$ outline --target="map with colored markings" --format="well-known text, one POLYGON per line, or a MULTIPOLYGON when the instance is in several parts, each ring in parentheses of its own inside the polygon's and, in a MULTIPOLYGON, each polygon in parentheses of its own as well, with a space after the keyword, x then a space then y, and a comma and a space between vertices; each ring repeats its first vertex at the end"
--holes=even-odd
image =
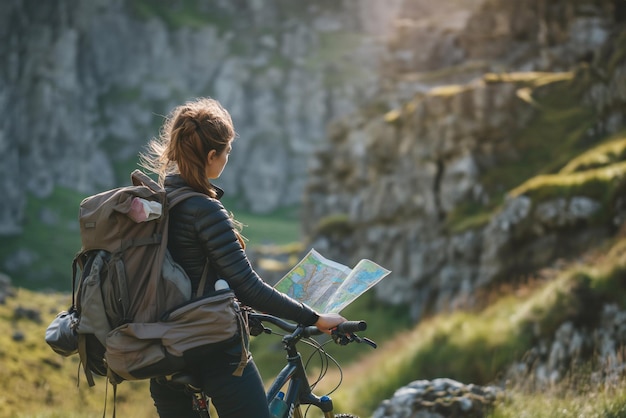
POLYGON ((361 260, 353 269, 324 257, 312 248, 308 254, 281 279, 274 287, 278 290, 308 305, 318 312, 323 313, 338 313, 391 272, 372 261, 365 259, 361 260))

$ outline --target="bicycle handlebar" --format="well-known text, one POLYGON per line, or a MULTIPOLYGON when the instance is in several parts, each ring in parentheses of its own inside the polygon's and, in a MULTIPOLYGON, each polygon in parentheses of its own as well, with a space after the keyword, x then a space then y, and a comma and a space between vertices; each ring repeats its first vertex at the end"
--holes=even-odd
MULTIPOLYGON (((254 313, 250 313, 250 317, 264 322, 268 322, 273 324, 288 332, 293 332, 300 326, 272 315, 253 312, 254 313)), ((359 331, 363 331, 367 329, 367 323, 364 321, 346 321, 336 326, 336 331, 340 333, 351 333, 359 331)), ((323 332, 318 330, 315 326, 302 327, 306 329, 311 329, 311 334, 320 334, 323 332), (313 331, 314 328, 317 332, 313 331)))
MULTIPOLYGON (((254 312, 249 314, 250 318, 258 320, 262 322, 267 322, 271 323, 288 332, 294 332, 298 329, 299 325, 287 321, 269 314, 263 314, 254 312)), ((313 326, 309 326, 307 327, 302 327, 307 330, 306 334, 313 335, 317 335, 322 334, 322 331, 313 326)))
MULTIPOLYGON (((248 315, 253 319, 263 322, 268 322, 275 325, 284 331, 291 332, 295 332, 299 327, 303 330, 302 334, 307 336, 318 335, 324 333, 314 326, 309 326, 307 327, 293 323, 277 317, 273 315, 252 312, 248 315)), ((367 323, 364 321, 345 321, 332 330, 340 334, 351 334, 358 331, 365 331, 367 328, 367 323)))
MULTIPOLYGON (((271 323, 292 334, 297 333, 303 338, 307 338, 314 335, 320 335, 324 333, 314 326, 304 326, 289 322, 269 314, 264 314, 253 312, 249 312, 249 318, 258 321, 271 323)), ((358 331, 364 331, 367 327, 366 321, 345 321, 332 330, 331 333, 335 342, 344 345, 352 341, 365 342, 375 348, 375 343, 366 338, 362 339, 353 334, 358 331)))
POLYGON ((367 323, 364 321, 347 321, 340 324, 336 327, 337 332, 345 334, 350 334, 359 331, 363 331, 367 329, 367 323))

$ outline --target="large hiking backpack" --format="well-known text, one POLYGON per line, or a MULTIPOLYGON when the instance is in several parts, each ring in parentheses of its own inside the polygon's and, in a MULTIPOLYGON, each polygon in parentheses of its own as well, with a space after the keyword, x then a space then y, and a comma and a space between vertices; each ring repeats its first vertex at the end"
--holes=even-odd
MULTIPOLYGON (((185 199, 194 195, 202 195, 189 188, 181 188, 166 196, 165 190, 141 171, 136 170, 131 174, 132 186, 120 187, 91 196, 81 201, 79 217, 82 246, 80 251, 73 260, 72 294, 72 307, 67 314, 70 319, 66 322, 77 337, 77 348, 86 378, 90 386, 94 385, 93 374, 107 376, 113 384, 124 380, 107 368, 105 357, 106 338, 110 331, 124 324, 133 322, 150 323, 158 321, 162 313, 191 299, 191 283, 183 269, 173 261, 167 250, 168 218, 169 209, 185 199)), ((53 346, 54 350, 65 355, 72 354, 71 350, 59 351, 53 346)))
POLYGON ((114 398, 117 384, 124 380, 134 380, 171 375, 194 363, 198 355, 202 357, 237 344, 241 346, 240 363, 232 375, 241 376, 248 361, 247 341, 249 336, 245 312, 240 306, 232 288, 205 292, 209 267, 207 260, 196 295, 191 295, 191 283, 183 268, 173 261, 167 249, 169 210, 183 200, 195 195, 206 196, 187 187, 178 189, 166 195, 165 190, 140 171, 136 169, 131 176, 133 185, 110 190, 87 198, 81 202, 79 214, 82 248, 73 261, 72 292, 72 306, 54 319, 46 331, 46 340, 54 351, 67 357, 78 352, 89 386, 95 385, 93 374, 106 376, 114 387, 114 398))

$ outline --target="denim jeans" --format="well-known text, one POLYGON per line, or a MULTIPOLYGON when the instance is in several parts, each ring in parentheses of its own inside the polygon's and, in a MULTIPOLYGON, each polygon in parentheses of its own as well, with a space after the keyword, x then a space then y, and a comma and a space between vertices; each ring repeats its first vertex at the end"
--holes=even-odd
MULTIPOLYGON (((233 376, 232 372, 236 369, 239 361, 239 354, 233 353, 223 353, 217 356, 213 353, 210 360, 196 361, 195 366, 188 371, 201 380, 203 390, 210 398, 220 418, 269 418, 266 395, 260 374, 252 359, 247 365, 241 377, 233 376)), ((184 388, 152 379, 150 383, 150 391, 160 418, 197 418, 198 414, 192 410, 192 396, 185 392, 184 388)))

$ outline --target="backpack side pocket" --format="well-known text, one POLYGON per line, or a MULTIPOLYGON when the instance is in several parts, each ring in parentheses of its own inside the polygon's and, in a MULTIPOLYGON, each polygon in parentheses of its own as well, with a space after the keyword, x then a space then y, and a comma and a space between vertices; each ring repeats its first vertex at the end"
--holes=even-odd
POLYGON ((76 333, 75 329, 78 322, 78 315, 73 307, 66 311, 60 312, 52 321, 47 328, 45 334, 45 340, 54 352, 63 356, 69 356, 78 352, 78 336, 76 333))
POLYGON ((114 329, 108 335, 105 355, 109 368, 118 375, 127 380, 136 380, 168 375, 180 371, 184 366, 184 358, 169 354, 161 343, 161 337, 165 331, 160 323, 128 323, 114 329))
POLYGON ((100 250, 94 257, 91 267, 86 277, 81 281, 78 296, 77 305, 80 318, 75 330, 80 334, 94 334, 104 346, 107 334, 112 329, 108 321, 104 304, 101 285, 101 279, 102 269, 106 267, 105 262, 106 252, 100 250), (83 306, 88 308, 82 309, 83 306))

